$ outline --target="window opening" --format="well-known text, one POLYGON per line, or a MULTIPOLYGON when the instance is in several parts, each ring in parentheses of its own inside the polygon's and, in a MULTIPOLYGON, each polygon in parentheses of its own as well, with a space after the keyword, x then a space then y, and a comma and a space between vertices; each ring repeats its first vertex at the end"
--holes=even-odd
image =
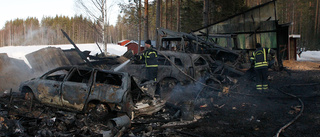
POLYGON ((207 64, 206 63, 206 62, 201 56, 196 62, 195 60, 195 64, 194 62, 195 66, 199 66, 207 64))
POLYGON ((44 78, 44 79, 49 80, 59 81, 63 81, 65 77, 66 77, 69 72, 70 69, 60 69, 62 70, 57 70, 51 73, 47 74, 44 78))
POLYGON ((73 72, 68 80, 68 81, 82 83, 88 83, 90 79, 91 73, 93 71, 89 70, 91 71, 87 70, 79 70, 77 67, 76 70, 73 72))
POLYGON ((122 75, 117 74, 105 73, 107 72, 98 71, 96 77, 96 83, 99 83, 112 85, 121 86, 122 84, 122 75))
POLYGON ((175 58, 175 64, 179 66, 183 66, 182 62, 180 58, 175 58))

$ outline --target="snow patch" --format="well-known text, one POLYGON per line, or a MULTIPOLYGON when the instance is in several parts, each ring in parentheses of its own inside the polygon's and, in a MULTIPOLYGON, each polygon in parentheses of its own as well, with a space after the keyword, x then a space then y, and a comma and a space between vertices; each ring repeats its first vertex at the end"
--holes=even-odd
POLYGON ((297 61, 306 61, 319 62, 320 60, 320 51, 304 51, 306 52, 302 52, 300 56, 301 57, 297 56, 297 61))

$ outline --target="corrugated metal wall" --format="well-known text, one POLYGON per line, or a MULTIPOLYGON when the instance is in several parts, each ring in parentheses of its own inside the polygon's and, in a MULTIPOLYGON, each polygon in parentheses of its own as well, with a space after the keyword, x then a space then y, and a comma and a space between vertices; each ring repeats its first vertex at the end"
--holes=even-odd
MULTIPOLYGON (((236 34, 239 42, 239 47, 237 48, 244 49, 254 49, 255 42, 261 43, 263 47, 273 48, 277 48, 277 25, 275 1, 272 1, 267 3, 253 8, 249 10, 212 25, 208 27, 209 34, 236 34)), ((206 32, 207 28, 203 28, 203 29, 196 31, 195 34, 200 34, 200 32, 206 32)))

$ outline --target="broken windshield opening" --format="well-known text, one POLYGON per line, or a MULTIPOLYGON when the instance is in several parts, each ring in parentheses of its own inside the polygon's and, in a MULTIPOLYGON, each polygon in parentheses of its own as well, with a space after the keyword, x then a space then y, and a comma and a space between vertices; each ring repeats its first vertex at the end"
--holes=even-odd
POLYGON ((206 61, 202 58, 200 57, 196 62, 195 60, 195 64, 194 62, 195 66, 199 66, 207 64, 206 63, 206 61))
POLYGON ((182 66, 183 68, 183 64, 181 60, 182 59, 177 58, 175 58, 175 64, 179 66, 182 66))
POLYGON ((75 71, 73 71, 71 75, 68 79, 67 81, 82 83, 87 83, 89 82, 92 70, 80 70, 77 68, 76 67, 75 71))
POLYGON ((122 85, 122 76, 118 74, 113 74, 100 71, 97 72, 97 73, 95 82, 97 83, 106 84, 120 86, 122 85))
POLYGON ((41 78, 48 80, 63 81, 65 77, 69 72, 70 69, 60 69, 58 70, 57 70, 47 74, 48 75, 46 75, 41 78))

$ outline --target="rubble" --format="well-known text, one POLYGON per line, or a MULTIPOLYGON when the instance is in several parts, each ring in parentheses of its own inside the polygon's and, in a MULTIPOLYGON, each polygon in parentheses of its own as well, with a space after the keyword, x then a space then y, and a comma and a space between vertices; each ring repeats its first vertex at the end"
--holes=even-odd
MULTIPOLYGON (((257 109, 259 105, 233 101, 238 99, 242 92, 251 92, 251 82, 242 77, 245 73, 239 64, 241 60, 241 54, 220 46, 200 40, 198 49, 203 48, 209 48, 208 53, 202 54, 192 53, 190 48, 185 47, 187 52, 167 51, 159 50, 159 70, 158 81, 145 81, 143 66, 141 62, 129 60, 130 52, 121 57, 90 56, 87 51, 81 52, 74 43, 69 39, 76 49, 65 52, 55 48, 49 48, 37 51, 42 54, 52 54, 54 58, 45 58, 32 66, 38 66, 39 72, 54 66, 40 66, 46 63, 59 65, 80 65, 71 67, 61 67, 68 72, 51 75, 52 70, 41 77, 52 82, 38 85, 34 81, 38 80, 44 82, 37 78, 22 84, 21 89, 24 96, 10 90, 0 90, 0 136, 121 136, 198 136, 202 135, 227 136, 243 129, 237 129, 238 125, 251 123, 251 130, 260 131, 264 128, 259 124, 266 122, 266 113, 258 114, 254 112, 248 112, 250 107, 257 109), (37 85, 30 89, 38 92, 24 92, 29 90, 26 85, 37 85), (222 115, 231 116, 221 120, 222 115), (72 79, 75 73, 79 73, 76 78, 72 79), (212 135, 217 130, 220 134, 212 135), (237 120, 238 116, 244 121, 237 120), (68 87, 68 83, 75 87, 68 87), (57 88, 52 91, 48 88, 57 88), (80 91, 84 93, 76 94, 80 91)), ((291 109, 285 111, 291 115, 295 115, 300 112, 300 106, 295 105, 291 109)), ((181 34, 183 38, 198 40, 191 35, 181 34)), ((40 58, 35 51, 29 55, 35 58, 40 58)), ((268 80, 277 80, 273 78, 268 80)), ((244 99, 240 101, 249 101, 244 99)))
MULTIPOLYGON (((32 71, 26 63, 22 60, 11 58, 5 53, 0 53, 0 84, 0 91, 6 91, 4 90, 10 91, 8 90, 12 89, 16 92, 20 83, 20 82, 28 79, 31 77, 32 71)), ((1 97, 1 92, 0 95, 1 97)))

